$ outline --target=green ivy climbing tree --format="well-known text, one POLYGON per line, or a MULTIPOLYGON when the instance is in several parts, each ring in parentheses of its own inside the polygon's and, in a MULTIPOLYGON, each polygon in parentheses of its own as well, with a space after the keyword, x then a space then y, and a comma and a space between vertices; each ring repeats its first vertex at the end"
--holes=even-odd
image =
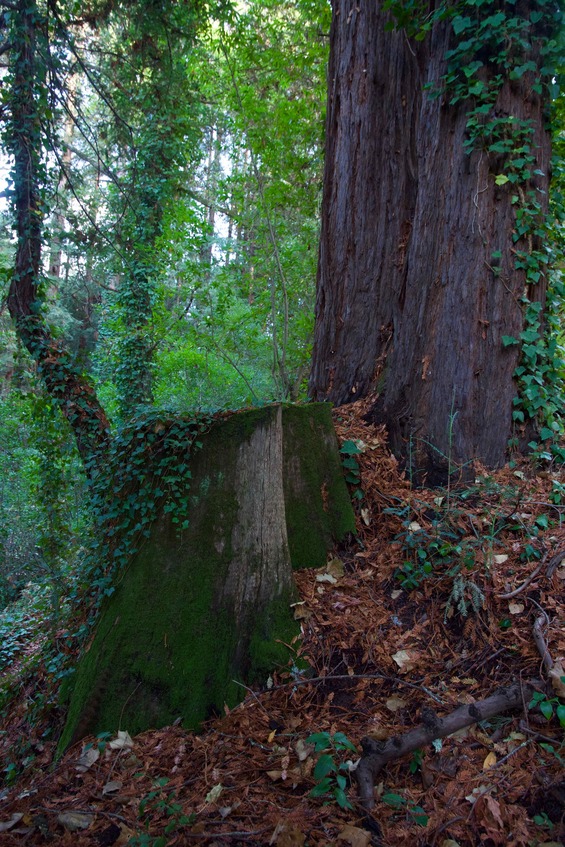
POLYGON ((467 0, 456 4, 437 2, 424 9, 419 3, 392 1, 379 5, 362 4, 352 12, 339 2, 334 9, 329 76, 328 133, 314 356, 310 394, 339 403, 378 391, 371 417, 387 424, 395 452, 414 465, 415 476, 440 482, 452 474, 468 473, 473 458, 494 466, 506 461, 509 442, 524 449, 529 441, 552 440, 561 430, 563 367, 553 314, 561 283, 550 278, 548 195, 551 160, 549 121, 552 95, 559 62, 562 15, 559 4, 547 1, 501 3, 491 0, 467 0), (358 134, 346 131, 355 124, 358 134))

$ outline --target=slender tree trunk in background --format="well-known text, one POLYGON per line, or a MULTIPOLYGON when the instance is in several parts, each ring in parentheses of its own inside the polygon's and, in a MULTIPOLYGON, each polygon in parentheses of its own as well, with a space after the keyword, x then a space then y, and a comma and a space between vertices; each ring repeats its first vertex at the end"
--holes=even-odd
MULTIPOLYGON (((496 186, 494 177, 503 167, 486 151, 464 152, 469 101, 450 105, 444 96, 432 97, 423 90, 426 84, 437 90, 446 71, 445 52, 453 45, 450 21, 438 21, 423 42, 410 41, 404 32, 385 31, 386 17, 379 4, 364 0, 353 6, 343 0, 334 0, 330 52, 326 163, 319 264, 315 338, 310 393, 314 399, 329 399, 337 405, 379 391, 372 417, 387 424, 394 453, 414 457, 416 471, 432 473, 477 457, 491 467, 503 463, 512 428, 512 401, 517 392, 513 377, 519 354, 518 346, 503 347, 502 336, 519 337, 523 327, 524 272, 515 270, 515 250, 534 250, 536 245, 512 242, 515 217, 510 185, 496 186)), ((531 75, 504 84, 493 107, 496 114, 531 121, 536 128, 532 146, 540 174, 531 183, 547 199, 550 141, 544 126, 542 97, 533 91, 531 75)), ((527 298, 545 305, 545 278, 536 289, 528 288, 527 298)))
POLYGON ((14 200, 17 242, 15 265, 8 296, 8 307, 20 339, 37 364, 39 374, 74 431, 80 455, 90 473, 95 471, 94 463, 108 442, 109 423, 91 385, 72 364, 68 352, 51 337, 41 314, 42 303, 41 270, 42 216, 40 185, 39 97, 39 75, 37 67, 36 28, 39 15, 36 5, 30 0, 18 0, 17 22, 11 35, 13 47, 9 57, 13 59, 11 92, 10 151, 14 159, 14 200))
POLYGON ((65 217, 63 203, 63 196, 68 184, 70 167, 71 167, 73 154, 71 148, 75 125, 71 111, 73 98, 76 94, 77 80, 76 76, 72 76, 68 82, 69 90, 67 100, 67 112, 65 120, 65 125, 61 166, 57 189, 58 205, 53 215, 53 222, 55 231, 50 245, 49 268, 49 275, 57 280, 57 285, 61 277, 62 255, 62 236, 65 230, 65 217))

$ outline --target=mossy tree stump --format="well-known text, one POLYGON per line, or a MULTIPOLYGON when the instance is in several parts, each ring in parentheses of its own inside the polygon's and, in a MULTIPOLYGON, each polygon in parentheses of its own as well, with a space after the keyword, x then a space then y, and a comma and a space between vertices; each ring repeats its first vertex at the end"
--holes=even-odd
POLYGON ((238 413, 216 422, 203 438, 203 447, 190 457, 189 527, 181 532, 163 510, 153 526, 150 539, 119 576, 114 592, 102 610, 95 635, 77 670, 60 749, 89 733, 123 729, 132 733, 172 723, 180 717, 187 728, 197 728, 208 715, 237 703, 245 692, 239 683, 262 684, 273 669, 288 662, 288 644, 298 632, 289 604, 296 598, 291 567, 322 566, 330 546, 354 529, 354 518, 344 479, 328 404, 303 406, 276 406, 238 413))

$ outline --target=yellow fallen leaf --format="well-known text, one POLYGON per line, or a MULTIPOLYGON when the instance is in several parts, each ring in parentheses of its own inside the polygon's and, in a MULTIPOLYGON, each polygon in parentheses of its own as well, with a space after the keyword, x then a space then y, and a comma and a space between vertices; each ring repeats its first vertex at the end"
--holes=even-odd
POLYGON ((118 780, 111 780, 105 784, 102 790, 103 795, 111 794, 117 791, 123 787, 123 782, 118 780))
POLYGON ((382 726, 376 725, 369 730, 367 734, 369 737, 377 741, 382 741, 388 739, 391 732, 382 726))
POLYGON ((99 750, 95 747, 90 747, 87 749, 83 749, 80 756, 76 761, 75 768, 79 773, 84 773, 97 761, 100 756, 99 750))
POLYGON ((354 847, 368 847, 371 843, 371 834, 367 831, 351 825, 346 824, 338 835, 337 837, 337 841, 342 841, 354 847))
POLYGON ((301 602, 292 604, 294 619, 298 621, 303 620, 308 620, 311 616, 311 612, 306 605, 305 602, 301 602))
POLYGON ((212 788, 207 794, 205 798, 205 802, 210 803, 214 802, 218 799, 221 794, 223 790, 223 786, 220 782, 212 788))
POLYGON ((406 706, 406 701, 401 698, 394 696, 386 700, 385 704, 388 710, 392 712, 398 711, 406 706))
POLYGON ((277 847, 303 847, 306 841, 306 837, 296 825, 288 822, 280 822, 276 827, 268 843, 277 847))
POLYGON ((116 738, 109 742, 109 749, 131 749, 133 746, 133 741, 131 737, 127 731, 118 730, 116 738))
POLYGON ((337 583, 337 579, 331 574, 326 572, 326 573, 316 575, 316 581, 322 583, 326 582, 332 584, 337 583))
POLYGON ((326 572, 335 578, 338 579, 344 576, 344 565, 343 561, 336 557, 331 559, 326 568, 326 572))
POLYGON ((483 770, 486 771, 492 767, 496 764, 497 760, 496 754, 494 752, 490 752, 486 757, 483 763, 483 770))
POLYGON ((501 564, 507 561, 509 557, 507 554, 498 554, 493 557, 495 564, 501 564))
POLYGON ((299 762, 305 761, 308 757, 314 750, 314 745, 310 744, 306 744, 302 739, 298 739, 295 745, 295 751, 298 758, 299 762))
POLYGON ((464 798, 473 804, 483 795, 490 790, 490 786, 482 784, 482 785, 475 787, 469 795, 464 798))
POLYGON ((399 667, 402 671, 407 671, 413 668, 416 663, 417 657, 415 654, 405 650, 398 651, 391 657, 399 667))
POLYGON ((86 813, 76 812, 71 812, 58 813, 57 820, 62 826, 69 831, 72 832, 82 829, 87 829, 94 820, 94 815, 86 813))
POLYGON ((565 670, 561 662, 557 661, 549 672, 549 676, 553 688, 558 697, 565 698, 565 684, 560 678, 565 676, 565 670))
POLYGON ((272 730, 269 734, 268 739, 268 743, 272 743, 276 735, 276 730, 272 730))

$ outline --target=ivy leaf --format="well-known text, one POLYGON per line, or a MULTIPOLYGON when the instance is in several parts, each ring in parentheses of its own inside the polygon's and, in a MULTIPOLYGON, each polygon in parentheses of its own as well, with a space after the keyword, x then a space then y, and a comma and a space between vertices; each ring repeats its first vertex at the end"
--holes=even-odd
POLYGON ((331 743, 329 733, 325 732, 311 734, 306 740, 306 744, 315 744, 315 751, 318 752, 329 747, 331 743))
POLYGON ((472 26, 472 21, 470 17, 457 16, 453 19, 452 24, 453 29, 456 35, 458 35, 466 29, 472 26))
POLYGON ((383 802, 390 806, 394 808, 400 808, 406 804, 405 798, 400 795, 393 793, 385 793, 382 797, 383 802))
POLYGON ((507 175, 501 173, 496 176, 495 181, 496 185, 500 186, 505 184, 510 181, 507 175))
POLYGON ((332 790, 332 781, 330 777, 326 777, 315 786, 310 792, 310 796, 315 797, 320 797, 332 790))
POLYGON ((357 752, 357 749, 354 743, 342 732, 339 731, 334 734, 333 739, 336 746, 339 750, 340 747, 348 749, 354 752, 357 752))
POLYGON ((347 440, 343 442, 339 452, 348 455, 355 455, 361 453, 361 450, 355 442, 351 440, 347 440))
POLYGON ((353 807, 342 788, 336 788, 334 792, 334 796, 336 801, 341 808, 346 809, 352 809, 353 807))
POLYGON ((503 336, 502 337, 502 341, 503 347, 506 347, 519 344, 519 340, 511 336, 507 336, 505 335, 503 336))
POLYGON ((543 700, 539 705, 540 710, 546 719, 550 720, 553 714, 553 706, 551 702, 547 700, 543 700))
POLYGON ((314 770, 314 779, 318 780, 322 780, 329 774, 335 771, 336 769, 335 763, 332 755, 328 754, 322 754, 318 760, 314 770))

